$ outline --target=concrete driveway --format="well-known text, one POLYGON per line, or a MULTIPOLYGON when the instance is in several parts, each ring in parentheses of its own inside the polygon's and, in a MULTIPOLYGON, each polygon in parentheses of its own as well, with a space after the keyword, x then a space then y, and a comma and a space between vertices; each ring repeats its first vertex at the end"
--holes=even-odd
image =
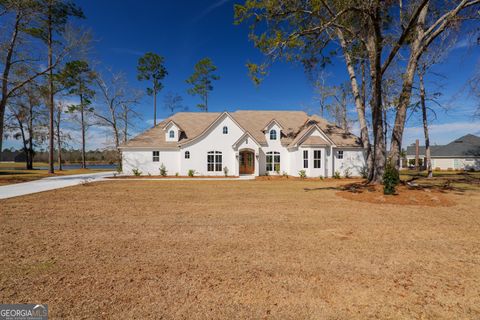
POLYGON ((113 176, 113 171, 111 172, 103 172, 87 174, 70 175, 50 177, 28 182, 8 185, 0 186, 0 199, 4 199, 40 192, 52 190, 96 181, 100 181, 107 177, 113 176))

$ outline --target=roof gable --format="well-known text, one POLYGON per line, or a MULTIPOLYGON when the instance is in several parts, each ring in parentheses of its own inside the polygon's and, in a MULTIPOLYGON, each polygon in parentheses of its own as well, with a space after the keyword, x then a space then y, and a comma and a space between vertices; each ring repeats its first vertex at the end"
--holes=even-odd
POLYGON ((273 123, 282 127, 282 134, 280 138, 281 144, 286 147, 303 137, 311 127, 317 128, 322 134, 323 139, 333 145, 345 147, 361 147, 360 139, 352 134, 346 133, 340 128, 317 116, 308 116, 304 111, 255 111, 241 110, 230 113, 226 112, 220 113, 216 112, 179 112, 168 118, 163 121, 155 127, 133 138, 126 144, 121 146, 121 148, 153 147, 166 148, 175 148, 196 141, 209 132, 209 129, 225 117, 228 117, 245 132, 248 132, 255 142, 261 145, 267 145, 267 141, 264 129, 273 123), (179 141, 166 141, 164 128, 173 123, 182 131, 179 141))
POLYGON ((283 129, 283 127, 277 120, 273 119, 267 123, 263 130, 264 132, 270 130, 273 125, 277 125, 277 127, 279 127, 282 131, 283 129))

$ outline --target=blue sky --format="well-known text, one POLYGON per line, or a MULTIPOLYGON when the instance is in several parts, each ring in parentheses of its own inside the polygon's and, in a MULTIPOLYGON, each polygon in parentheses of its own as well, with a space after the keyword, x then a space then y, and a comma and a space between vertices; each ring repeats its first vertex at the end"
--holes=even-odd
MULTIPOLYGON (((100 62, 100 67, 108 67, 126 74, 131 86, 144 89, 147 84, 136 80, 136 66, 139 56, 146 52, 151 51, 164 56, 169 74, 164 82, 165 89, 160 93, 158 118, 165 118, 167 113, 162 107, 163 95, 170 91, 181 94, 190 111, 195 111, 199 98, 188 95, 185 80, 192 73, 194 64, 203 57, 210 57, 218 68, 221 79, 214 83, 214 89, 209 102, 209 111, 233 111, 239 109, 299 110, 304 109, 316 110, 315 93, 301 66, 278 62, 270 70, 269 75, 260 87, 255 87, 247 75, 245 64, 248 60, 261 63, 263 57, 248 39, 248 29, 246 25, 236 27, 233 23, 233 0, 204 0, 188 1, 142 0, 100 1, 82 0, 77 2, 83 9, 87 18, 81 23, 92 30, 95 38, 93 57, 100 62)), ((441 80, 444 104, 452 107, 449 111, 437 111, 438 117, 432 125, 432 141, 439 144, 447 142, 465 133, 480 134, 480 123, 472 118, 474 102, 469 99, 465 89, 467 81, 479 63, 480 46, 469 48, 464 37, 451 53, 445 62, 435 67, 435 71, 444 74, 448 79, 441 80)), ((153 116, 152 99, 146 95, 138 109, 144 118, 134 130, 138 132, 150 127, 153 116)), ((343 61, 340 57, 327 70, 329 84, 339 84, 347 79, 343 61)), ((408 123, 404 145, 411 143, 417 138, 423 138, 418 117, 412 117, 408 123)), ((92 128, 90 148, 106 146, 106 134, 100 134, 92 128)))

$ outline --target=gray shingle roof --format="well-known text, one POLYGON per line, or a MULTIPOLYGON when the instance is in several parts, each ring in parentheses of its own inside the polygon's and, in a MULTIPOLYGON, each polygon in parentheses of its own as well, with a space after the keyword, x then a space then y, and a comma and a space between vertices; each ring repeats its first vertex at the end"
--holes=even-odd
MULTIPOLYGON (((431 146, 431 157, 480 157, 480 137, 470 134, 466 134, 468 135, 463 136, 445 145, 435 146, 431 146)), ((407 156, 415 156, 415 145, 407 146, 407 156)), ((419 154, 424 156, 425 152, 425 147, 420 145, 419 150, 419 154)))

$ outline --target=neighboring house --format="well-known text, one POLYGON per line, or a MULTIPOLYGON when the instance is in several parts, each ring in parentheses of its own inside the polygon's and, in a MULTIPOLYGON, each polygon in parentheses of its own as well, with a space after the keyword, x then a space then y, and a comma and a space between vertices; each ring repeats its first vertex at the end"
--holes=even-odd
POLYGON ((347 169, 352 176, 359 176, 364 166, 364 154, 359 138, 317 116, 310 116, 300 111, 238 111, 229 113, 180 112, 168 118, 153 128, 137 136, 121 147, 123 173, 132 175, 132 170, 137 169, 144 174, 158 175, 160 166, 165 165, 169 175, 187 175, 189 170, 194 170, 197 175, 224 175, 224 168, 228 169, 228 175, 245 175, 284 174, 298 176, 300 170, 305 170, 308 177, 331 177, 336 170, 343 176, 347 169))
MULTIPOLYGON (((470 134, 468 134, 453 141, 445 145, 435 146, 431 146, 432 169, 449 170, 480 170, 480 137, 470 134)), ((413 162, 416 156, 415 153, 415 144, 407 147, 406 155, 407 163, 413 162)), ((425 163, 425 146, 419 146, 419 158, 422 159, 422 164, 425 163)))

